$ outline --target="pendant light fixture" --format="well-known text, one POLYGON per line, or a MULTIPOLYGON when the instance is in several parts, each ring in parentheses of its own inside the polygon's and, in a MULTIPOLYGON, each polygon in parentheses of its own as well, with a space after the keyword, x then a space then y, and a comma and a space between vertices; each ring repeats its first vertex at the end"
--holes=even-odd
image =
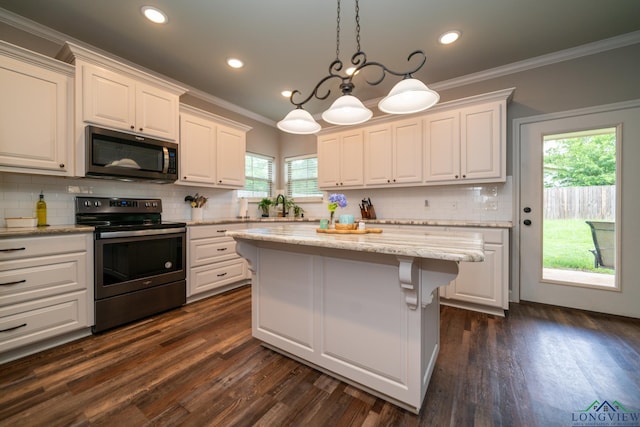
POLYGON ((329 123, 339 125, 353 125, 365 122, 373 116, 372 111, 365 107, 359 99, 351 94, 355 87, 353 80, 360 70, 366 67, 376 67, 380 72, 380 77, 372 81, 364 79, 368 85, 377 85, 383 81, 387 74, 403 77, 392 89, 387 96, 380 101, 378 105, 379 110, 391 114, 408 114, 418 112, 429 108, 437 103, 439 99, 438 93, 430 89, 422 82, 412 77, 412 74, 420 70, 426 62, 426 56, 422 50, 416 50, 407 57, 408 63, 414 58, 419 58, 420 62, 414 69, 403 72, 397 72, 390 69, 378 62, 368 61, 365 52, 361 50, 360 41, 359 0, 355 0, 357 52, 351 57, 352 71, 341 75, 343 64, 339 57, 340 51, 340 0, 337 1, 336 59, 329 65, 329 74, 318 82, 308 97, 297 103, 293 98, 302 93, 297 90, 292 91, 289 100, 296 108, 289 113, 285 118, 276 124, 279 129, 286 132, 296 134, 311 134, 317 132, 322 128, 302 106, 314 98, 321 100, 327 99, 331 93, 329 89, 320 93, 321 88, 328 80, 339 79, 342 95, 334 101, 330 108, 322 114, 323 120, 329 123))

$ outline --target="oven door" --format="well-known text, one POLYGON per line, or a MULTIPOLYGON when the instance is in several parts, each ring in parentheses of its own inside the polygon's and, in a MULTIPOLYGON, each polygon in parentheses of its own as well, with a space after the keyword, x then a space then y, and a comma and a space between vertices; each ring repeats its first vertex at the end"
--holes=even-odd
POLYGON ((96 300, 154 287, 182 280, 186 277, 185 267, 186 261, 186 230, 183 226, 178 228, 164 229, 96 232, 95 247, 95 272, 96 300))

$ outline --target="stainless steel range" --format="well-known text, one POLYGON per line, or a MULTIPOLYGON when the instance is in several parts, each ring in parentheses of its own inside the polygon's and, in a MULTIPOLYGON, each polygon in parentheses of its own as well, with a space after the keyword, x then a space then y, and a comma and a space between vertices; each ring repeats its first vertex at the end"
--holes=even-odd
POLYGON ((94 226, 95 313, 94 333, 99 332, 183 305, 186 301, 186 224, 178 222, 163 222, 161 218, 162 204, 160 199, 76 197, 76 224, 94 226))

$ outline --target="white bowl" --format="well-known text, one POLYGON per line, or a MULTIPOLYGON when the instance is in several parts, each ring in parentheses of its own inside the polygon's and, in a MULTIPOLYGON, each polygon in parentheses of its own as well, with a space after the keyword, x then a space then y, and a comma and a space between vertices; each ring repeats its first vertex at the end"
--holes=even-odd
POLYGON ((16 217, 12 218, 5 218, 7 228, 31 227, 35 227, 37 224, 37 218, 33 217, 16 217))

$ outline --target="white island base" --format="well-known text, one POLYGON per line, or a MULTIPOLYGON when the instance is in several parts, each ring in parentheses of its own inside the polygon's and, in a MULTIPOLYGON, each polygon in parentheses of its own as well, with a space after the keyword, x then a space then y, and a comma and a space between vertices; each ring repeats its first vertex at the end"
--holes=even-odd
MULTIPOLYGON (((238 241, 237 252, 248 260, 252 275, 252 322, 253 336, 262 341, 269 347, 415 413, 420 411, 439 350, 439 312, 438 287, 447 284, 457 276, 457 261, 304 245, 245 239, 230 232, 238 241)), ((480 260, 483 245, 480 239, 480 260)))

